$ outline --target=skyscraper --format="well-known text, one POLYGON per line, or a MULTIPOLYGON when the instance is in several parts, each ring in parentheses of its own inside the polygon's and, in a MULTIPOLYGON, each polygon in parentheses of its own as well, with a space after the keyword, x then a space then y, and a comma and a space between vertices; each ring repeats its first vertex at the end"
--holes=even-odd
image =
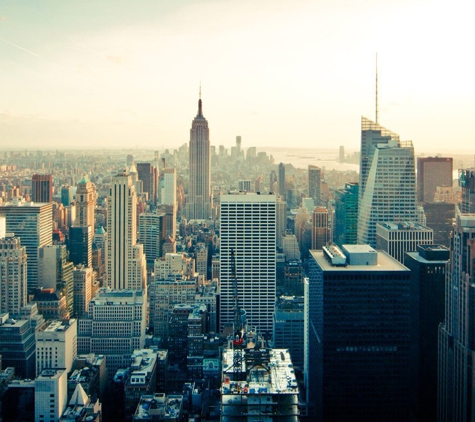
POLYGON ((6 231, 15 235, 21 239, 21 243, 26 249, 28 260, 27 274, 28 274, 27 282, 29 291, 33 291, 37 288, 38 278, 38 248, 44 246, 52 244, 53 221, 52 220, 52 203, 32 203, 16 201, 15 202, 7 203, 0 207, 0 216, 5 216, 6 220, 6 231))
POLYGON ((91 232, 93 235, 94 231, 95 222, 94 209, 96 201, 96 194, 94 186, 90 181, 87 175, 78 183, 76 194, 76 218, 75 225, 84 227, 91 226, 91 232))
POLYGON ((146 271, 145 256, 143 256, 143 245, 137 245, 136 238, 136 223, 137 201, 134 187, 130 176, 125 171, 118 174, 112 178, 111 186, 108 201, 108 237, 107 250, 108 282, 109 287, 113 289, 141 289, 145 287, 146 283, 146 271))
POLYGON ((336 190, 334 194, 335 200, 334 228, 333 235, 333 240, 340 248, 344 244, 356 244, 357 242, 358 201, 358 191, 359 185, 356 183, 346 183, 344 189, 336 190))
POLYGON ((321 179, 321 169, 314 165, 308 165, 308 189, 309 197, 313 199, 315 206, 319 206, 321 199, 321 185, 320 187, 321 179))
POLYGON ((399 136, 362 116, 362 130, 359 192, 358 229, 358 243, 371 245, 376 248, 376 223, 388 221, 417 221, 416 190, 414 159, 414 149, 411 141, 401 142, 399 136))
POLYGON ((417 157, 417 200, 420 202, 429 203, 433 203, 436 190, 438 186, 452 187, 453 181, 453 158, 449 157, 417 157))
POLYGON ((285 200, 286 198, 285 174, 285 166, 281 161, 278 166, 278 192, 281 198, 285 200))
POLYGON ((263 334, 272 332, 272 316, 274 308, 276 289, 276 196, 272 194, 241 193, 221 195, 221 220, 220 257, 221 261, 220 272, 221 294, 220 317, 221 330, 226 325, 232 324, 234 316, 234 283, 231 265, 231 252, 234 251, 238 294, 239 298, 239 306, 247 312, 247 318, 249 326, 256 327, 263 334))
POLYGON ((311 249, 322 249, 322 247, 327 245, 330 240, 330 234, 328 217, 328 212, 327 208, 323 207, 315 207, 312 213, 312 226, 311 249))
POLYGON ((332 421, 392 421, 397 422, 408 420, 412 396, 410 373, 411 353, 410 317, 411 313, 410 288, 410 271, 384 252, 377 252, 367 245, 343 245, 343 251, 334 246, 310 252, 309 282, 306 288, 307 335, 308 349, 305 366, 308 370, 307 391, 309 403, 315 405, 317 413, 315 420, 332 421))
POLYGON ((34 202, 43 202, 45 203, 52 202, 53 194, 53 182, 51 174, 46 174, 42 175, 38 174, 34 174, 32 177, 32 195, 31 200, 34 202))
POLYGON ((451 248, 450 259, 448 264, 445 288, 445 319, 439 328, 438 387, 438 422, 451 422, 474 421, 475 415, 473 408, 475 401, 475 390, 473 382, 473 365, 475 358, 475 319, 473 313, 475 302, 473 279, 474 273, 473 265, 475 241, 475 216, 472 212, 475 200, 473 193, 474 174, 469 170, 462 170, 460 174, 459 184, 462 190, 462 203, 457 209, 456 220, 451 239, 451 248))
POLYGON ((143 182, 143 192, 148 194, 148 200, 155 204, 157 199, 157 174, 156 169, 151 163, 141 162, 136 164, 136 167, 138 175, 138 179, 143 182))
POLYGON ((211 182, 211 159, 208 122, 203 115, 202 108, 201 91, 198 106, 198 114, 193 120, 190 132, 189 153, 189 190, 187 198, 186 209, 185 213, 188 220, 197 219, 207 219, 211 217, 212 209, 211 182))
POLYGON ((27 304, 27 261, 26 248, 21 245, 20 239, 9 236, 5 238, 0 238, 0 314, 9 313, 16 317, 20 315, 21 308, 27 304))
POLYGON ((165 213, 143 213, 139 215, 139 238, 140 242, 143 246, 146 257, 147 264, 149 268, 153 268, 155 259, 162 257, 162 244, 165 238, 165 222, 166 220, 165 213))

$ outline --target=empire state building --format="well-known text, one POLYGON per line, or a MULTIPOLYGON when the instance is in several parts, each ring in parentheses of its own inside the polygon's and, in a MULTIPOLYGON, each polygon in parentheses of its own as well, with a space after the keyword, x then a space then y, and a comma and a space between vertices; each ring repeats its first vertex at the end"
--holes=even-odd
POLYGON ((212 204, 211 189, 211 163, 209 134, 208 121, 203 117, 202 108, 201 91, 198 103, 198 114, 193 120, 190 132, 189 155, 189 189, 186 206, 186 216, 188 220, 197 219, 207 219, 211 217, 212 204))

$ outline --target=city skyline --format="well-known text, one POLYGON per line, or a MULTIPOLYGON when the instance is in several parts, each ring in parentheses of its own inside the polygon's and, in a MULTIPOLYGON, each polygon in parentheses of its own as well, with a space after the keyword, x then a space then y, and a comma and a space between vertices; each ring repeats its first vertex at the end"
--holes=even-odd
POLYGON ((315 3, 306 0, 293 4, 280 0, 272 3, 243 1, 237 5, 228 1, 153 2, 146 0, 133 9, 124 1, 99 0, 79 3, 67 0, 58 5, 48 0, 39 4, 30 0, 20 3, 6 0, 0 10, 0 53, 4 59, 0 75, 5 84, 0 104, 0 124, 2 128, 2 146, 6 148, 54 148, 77 145, 83 148, 130 147, 161 149, 176 147, 188 141, 187 126, 201 79, 209 117, 213 122, 212 144, 231 146, 236 135, 242 135, 246 145, 283 147, 291 141, 295 147, 323 147, 331 143, 357 149, 360 116, 375 117, 375 53, 378 52, 379 82, 379 121, 386 127, 398 127, 402 140, 413 140, 418 152, 433 148, 440 151, 465 149, 473 138, 470 124, 474 109, 473 64, 464 52, 473 30, 466 15, 455 5, 450 9, 441 1, 396 2, 389 0, 381 4, 372 0, 353 5, 340 2, 315 3))

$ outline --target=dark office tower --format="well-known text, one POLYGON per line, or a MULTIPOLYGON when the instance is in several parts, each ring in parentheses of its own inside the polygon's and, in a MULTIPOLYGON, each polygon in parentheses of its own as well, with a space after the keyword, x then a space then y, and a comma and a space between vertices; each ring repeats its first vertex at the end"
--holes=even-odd
POLYGON ((12 203, 6 203, 0 207, 0 216, 5 216, 6 220, 6 233, 12 233, 21 239, 21 245, 26 247, 27 259, 27 283, 29 292, 36 290, 38 281, 38 248, 44 246, 52 244, 53 225, 52 214, 52 203, 39 203, 37 204, 17 201, 12 203))
POLYGON ((328 422, 353 421, 407 421, 412 398, 410 365, 411 359, 411 339, 410 270, 383 252, 377 252, 367 245, 344 245, 343 252, 335 246, 327 247, 319 251, 310 251, 309 281, 305 289, 307 316, 308 320, 306 361, 307 375, 307 399, 316 409, 316 420, 328 422))
POLYGON ((420 202, 429 203, 433 203, 436 190, 438 186, 448 187, 452 187, 453 183, 453 158, 445 157, 417 157, 417 200, 420 202))
POLYGON ((34 174, 32 177, 32 196, 31 198, 33 202, 38 202, 45 203, 52 202, 53 198, 53 182, 51 174, 39 175, 41 174, 34 174))
POLYGON ((15 367, 15 375, 24 378, 35 378, 35 330, 31 325, 29 320, 25 319, 19 320, 10 319, 8 313, 0 315, 0 353, 2 357, 2 367, 15 367))
POLYGON ((475 213, 475 169, 471 169, 467 169, 459 170, 459 185, 461 189, 462 195, 460 206, 460 213, 475 213))
POLYGON ((321 205, 321 170, 318 166, 310 165, 308 167, 308 189, 309 197, 313 199, 315 207, 321 205))
POLYGON ((74 194, 73 187, 68 185, 69 186, 62 186, 61 189, 61 202, 65 207, 70 205, 73 201, 74 194))
POLYGON ((344 189, 336 190, 334 194, 335 202, 334 225, 333 240, 340 248, 344 244, 357 244, 357 231, 358 209, 358 183, 346 183, 344 189))
POLYGON ((211 176, 211 168, 210 147, 208 123, 202 112, 202 108, 201 91, 198 106, 198 113, 194 120, 190 131, 189 154, 189 190, 187 198, 186 209, 185 215, 188 220, 199 219, 209 219, 212 215, 211 176))
POLYGON ((414 149, 411 141, 401 142, 399 136, 389 131, 378 124, 362 117, 360 173, 359 192, 358 227, 358 243, 376 246, 376 223, 387 221, 417 221, 416 188, 414 157, 414 149))
POLYGON ((438 422, 451 422, 474 421, 475 417, 474 407, 475 401, 475 394, 473 368, 475 357, 475 320, 474 316, 475 302, 475 296, 473 280, 474 274, 473 264, 475 257, 475 214, 463 212, 462 208, 469 211, 473 209, 475 197, 470 198, 472 191, 470 183, 473 178, 467 178, 471 170, 463 170, 459 180, 462 190, 462 205, 457 209, 455 224, 451 238, 451 253, 447 270, 445 294, 445 319, 439 328, 438 387, 438 422))
POLYGON ((71 227, 69 234, 69 243, 70 261, 76 266, 80 264, 92 268, 92 240, 93 234, 90 226, 78 226, 76 227, 71 227))
POLYGON ((138 174, 138 179, 143 182, 143 192, 148 194, 148 200, 155 204, 157 199, 157 181, 155 168, 152 164, 148 163, 137 163, 136 166, 138 174))
POLYGON ((285 177, 285 166, 283 163, 279 163, 278 168, 278 192, 281 198, 285 200, 286 196, 285 177))
POLYGON ((417 387, 417 403, 413 413, 419 422, 431 422, 437 420, 437 361, 438 339, 438 328, 444 319, 446 264, 449 258, 449 249, 441 245, 419 245, 416 252, 409 252, 405 253, 404 265, 411 270, 411 284, 413 291, 411 295, 414 299, 414 318, 412 323, 414 338, 412 344, 417 347, 415 365, 413 373, 416 378, 414 383, 417 387))

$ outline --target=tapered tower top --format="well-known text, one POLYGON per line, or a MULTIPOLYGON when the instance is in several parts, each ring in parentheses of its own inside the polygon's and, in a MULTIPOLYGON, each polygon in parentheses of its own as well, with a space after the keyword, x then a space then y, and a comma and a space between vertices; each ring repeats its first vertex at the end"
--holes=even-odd
POLYGON ((202 108, 201 91, 201 84, 200 82, 199 95, 198 108, 198 112, 197 117, 204 117, 202 113, 202 108))

